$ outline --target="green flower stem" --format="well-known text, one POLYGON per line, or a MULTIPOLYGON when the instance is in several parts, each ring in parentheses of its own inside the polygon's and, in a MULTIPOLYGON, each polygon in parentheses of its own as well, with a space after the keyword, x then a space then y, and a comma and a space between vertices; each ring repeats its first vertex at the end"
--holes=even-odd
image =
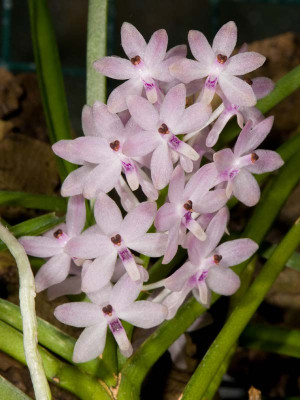
POLYGON ((24 393, 11 383, 1 376, 0 377, 0 386, 1 400, 13 400, 11 399, 18 400, 32 400, 31 398, 24 393))
MULTIPOLYGON (((104 383, 90 376, 83 373, 75 367, 62 362, 42 347, 38 346, 48 380, 53 383, 73 393, 81 399, 84 400, 111 400, 112 396, 104 383)), ((4 322, 0 321, 0 350, 14 358, 26 366, 26 362, 22 342, 22 334, 4 322)), ((42 400, 46 399, 46 397, 37 397, 37 399, 42 400)))
POLYGON ((53 211, 60 212, 65 212, 67 205, 66 199, 61 197, 55 196, 36 194, 27 193, 23 192, 5 191, 0 191, 0 205, 20 206, 23 207, 36 209, 53 211))
POLYGON ((239 303, 235 308, 217 337, 212 344, 184 390, 182 400, 191 400, 202 399, 205 392, 217 372, 219 367, 238 338, 263 300, 265 296, 284 267, 287 261, 296 249, 300 243, 300 218, 299 218, 278 246, 257 277, 239 303))
MULTIPOLYGON (((66 334, 62 331, 39 317, 37 319, 38 343, 59 356, 69 362, 73 364, 72 357, 76 339, 66 334)), ((110 372, 104 362, 99 358, 98 358, 89 362, 83 363, 76 365, 79 369, 103 380, 110 386, 114 386, 116 383, 116 379, 112 379, 110 372)), ((22 322, 20 308, 14 304, 0 298, 0 320, 1 320, 22 332, 22 322)))
MULTIPOLYGON (((28 0, 33 48, 39 83, 46 120, 51 143, 55 142, 62 139, 72 139, 67 103, 65 94, 63 78, 57 45, 50 15, 46 0, 28 0)), ((74 165, 56 156, 59 169, 60 176, 62 180, 76 167, 74 165)))
MULTIPOLYGON (((119 399, 124 400, 130 399, 129 388, 136 397, 131 397, 137 399, 139 394, 140 386, 149 370, 158 359, 168 348, 205 310, 193 297, 179 309, 176 315, 172 320, 164 322, 141 346, 127 362, 122 371, 122 378, 119 390, 119 399)), ((279 171, 262 193, 262 198, 260 202, 255 208, 252 217, 249 221, 242 236, 251 238, 260 244, 274 221, 281 208, 300 179, 300 157, 296 153, 279 171)), ((234 268, 237 273, 241 273, 248 263, 247 261, 234 268)), ((212 304, 220 297, 213 293, 212 300, 212 304)))
POLYGON ((262 350, 264 351, 276 353, 293 357, 300 358, 300 330, 295 330, 284 328, 259 324, 250 324, 245 329, 240 337, 239 344, 244 347, 262 350))
POLYGON ((33 275, 28 258, 23 247, 11 233, 4 226, 0 224, 0 239, 4 242, 15 259, 17 265, 19 276, 19 292, 20 306, 22 317, 22 321, 24 336, 24 345, 25 355, 32 381, 36 398, 42 400, 51 399, 51 393, 45 375, 41 358, 37 348, 36 338, 37 334, 37 324, 35 310, 35 288, 33 275))
POLYGON ((106 98, 106 80, 105 76, 96 71, 93 67, 93 63, 106 55, 107 33, 107 22, 108 0, 89 0, 88 13, 88 22, 87 45, 87 104, 92 106, 96 100, 105 102, 106 98))
MULTIPOLYGON (((48 214, 30 219, 26 221, 13 226, 10 230, 16 238, 26 235, 30 235, 34 236, 39 235, 45 232, 64 221, 64 218, 60 218, 55 215, 55 213, 48 213, 48 214)), ((0 241, 0 251, 5 250, 7 245, 0 241)))
MULTIPOLYGON (((300 66, 298 66, 292 70, 276 82, 274 90, 268 95, 264 98, 258 101, 256 107, 264 114, 269 111, 278 104, 295 91, 300 88, 300 66)), ((220 149, 227 146, 229 142, 235 138, 239 133, 241 129, 238 126, 236 122, 233 119, 224 129, 218 141, 216 148, 220 149)))

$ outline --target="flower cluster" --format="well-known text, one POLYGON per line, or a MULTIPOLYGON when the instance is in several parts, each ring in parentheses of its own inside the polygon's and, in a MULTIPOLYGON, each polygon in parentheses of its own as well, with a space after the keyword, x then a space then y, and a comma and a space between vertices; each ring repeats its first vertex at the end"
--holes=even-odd
POLYGON ((107 327, 111 330, 123 354, 127 357, 132 354, 132 347, 124 329, 121 319, 141 328, 153 328, 164 320, 173 318, 181 304, 192 294, 204 306, 209 307, 211 291, 224 295, 232 295, 240 285, 239 277, 230 268, 251 257, 259 247, 250 239, 227 240, 220 243, 227 229, 229 219, 228 200, 233 196, 247 206, 254 206, 260 199, 260 189, 253 175, 276 170, 284 163, 279 155, 273 151, 257 149, 272 129, 273 117, 265 118, 255 106, 257 99, 264 97, 273 89, 273 82, 266 78, 249 79, 242 76, 262 66, 265 58, 243 46, 236 55, 232 55, 237 39, 237 29, 234 22, 228 22, 218 31, 211 47, 202 32, 190 31, 188 37, 190 48, 195 60, 186 59, 187 49, 183 44, 167 51, 168 38, 166 31, 162 29, 153 34, 148 44, 134 26, 124 22, 121 31, 122 46, 128 59, 117 57, 105 57, 95 62, 94 66, 98 72, 114 79, 126 80, 111 93, 106 105, 98 101, 91 106, 84 106, 82 114, 83 136, 73 140, 61 140, 53 146, 54 153, 64 159, 80 166, 67 177, 62 186, 61 194, 70 198, 65 223, 39 237, 24 237, 20 240, 28 254, 47 259, 36 275, 36 292, 47 289, 50 299, 66 294, 85 293, 90 302, 73 302, 56 307, 55 314, 57 319, 69 325, 85 328, 77 341, 73 357, 75 362, 83 362, 97 357, 104 350, 107 327), (188 259, 171 276, 153 284, 145 285, 149 276, 138 255, 163 258, 163 264, 169 263, 175 256, 179 245, 187 249, 188 259), (236 115, 241 130, 234 147, 216 151, 212 148, 217 142, 227 122, 236 115), (86 228, 86 212, 85 199, 92 200, 95 224, 86 228), (140 291, 160 288, 159 293, 147 300, 138 300, 140 291), (167 201, 157 210, 156 202, 160 191, 168 186, 167 201), (222 104, 213 110, 211 103, 216 94, 222 104), (125 213, 108 194, 113 190, 125 213), (192 96, 193 102, 187 102, 187 96, 192 96), (143 193, 133 194, 140 187, 143 193))

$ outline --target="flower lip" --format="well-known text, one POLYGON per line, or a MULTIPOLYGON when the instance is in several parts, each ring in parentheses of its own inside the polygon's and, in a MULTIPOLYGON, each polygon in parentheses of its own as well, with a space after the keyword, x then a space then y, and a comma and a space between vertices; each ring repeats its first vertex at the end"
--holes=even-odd
POLYGON ((56 230, 53 234, 53 236, 57 239, 59 239, 63 234, 63 233, 62 229, 60 229, 56 230))
POLYGON ((169 134, 169 130, 168 126, 164 123, 163 123, 158 130, 159 133, 164 134, 169 134))
POLYGON ((111 237, 111 242, 115 245, 120 246, 121 244, 122 239, 120 235, 121 234, 116 234, 115 236, 111 237))
POLYGON ((113 309, 111 305, 109 303, 108 305, 102 308, 103 313, 106 315, 111 316, 113 311, 113 309))
POLYGON ((222 259, 222 256, 217 254, 216 253, 213 257, 213 260, 216 265, 218 265, 222 259))
POLYGON ((110 145, 111 149, 117 152, 120 148, 120 141, 118 140, 116 140, 110 143, 110 145))
POLYGON ((188 200, 183 206, 185 209, 186 210, 188 211, 192 211, 192 201, 190 200, 188 200))
POLYGON ((227 60, 228 57, 226 55, 218 54, 217 56, 217 60, 220 64, 224 64, 227 60))
POLYGON ((253 81, 249 78, 246 78, 243 80, 251 86, 253 85, 253 81))
POLYGON ((256 153, 252 152, 254 153, 251 153, 251 162, 254 164, 259 158, 259 157, 256 153))
POLYGON ((141 57, 139 55, 135 55, 137 56, 131 58, 130 60, 133 65, 139 65, 141 61, 141 57))

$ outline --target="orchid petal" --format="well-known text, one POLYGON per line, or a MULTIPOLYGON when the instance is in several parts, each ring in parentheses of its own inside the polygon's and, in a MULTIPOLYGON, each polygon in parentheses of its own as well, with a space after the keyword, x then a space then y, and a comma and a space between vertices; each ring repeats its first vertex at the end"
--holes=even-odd
POLYGON ((265 77, 260 77, 251 79, 252 81, 252 88, 257 99, 259 99, 263 98, 267 95, 273 90, 275 86, 274 82, 270 79, 265 77))
POLYGON ((107 103, 108 110, 112 113, 116 113, 121 112, 128 109, 127 102, 126 103, 127 96, 136 95, 140 96, 142 94, 143 86, 142 80, 138 78, 132 78, 116 87, 111 93, 108 98, 107 103))
POLYGON ((158 257, 162 256, 165 252, 167 244, 167 235, 163 233, 146 233, 146 234, 138 238, 127 243, 130 248, 147 256, 152 257, 158 257))
POLYGON ((80 234, 84 227, 85 223, 86 216, 86 212, 85 201, 82 195, 78 195, 70 198, 68 202, 68 205, 66 219, 67 232, 69 236, 75 236, 80 234))
POLYGON ((154 32, 149 41, 146 48, 144 58, 145 63, 151 67, 158 64, 162 62, 165 57, 167 48, 168 41, 168 37, 167 32, 163 29, 161 29, 155 32, 154 32))
POLYGON ((252 89, 250 85, 241 79, 237 77, 224 73, 219 76, 219 84, 225 95, 230 102, 237 105, 242 106, 246 106, 248 107, 256 105, 256 98, 252 89))
POLYGON ((232 21, 230 21, 222 26, 217 33, 214 38, 212 48, 215 54, 221 54, 226 56, 229 57, 235 47, 237 40, 237 29, 236 24, 232 21))
POLYGON ((94 213, 96 221, 99 226, 104 233, 108 236, 119 232, 123 220, 122 215, 119 208, 116 204, 108 195, 104 193, 100 193, 97 198, 94 209, 94 213))
POLYGON ((80 363, 89 361, 93 359, 102 354, 105 346, 106 338, 107 327, 107 323, 104 318, 99 324, 85 328, 79 337, 74 347, 73 360, 76 363, 80 363))
POLYGON ((171 130, 176 126, 182 115, 184 111, 186 102, 186 90, 184 84, 179 84, 170 89, 166 95, 160 109, 160 117, 162 121, 164 121, 171 130))
POLYGON ((133 65, 129 60, 114 56, 110 57, 104 57, 98 60, 93 63, 93 67, 99 72, 105 76, 110 78, 122 80, 126 80, 134 76, 135 76, 136 72, 133 65))
POLYGON ((128 138, 125 142, 122 149, 123 153, 129 157, 137 157, 146 155, 150 153, 158 147, 161 142, 159 135, 155 132, 147 131, 142 131, 128 138))
MULTIPOLYGON (((111 141, 118 137, 122 136, 124 129, 123 123, 122 122, 118 115, 115 114, 110 111, 107 105, 97 100, 93 105, 92 109, 92 113, 95 126, 98 135, 104 138, 108 141, 111 141)), ((104 142, 102 138, 102 143, 104 142)))
POLYGON ((216 293, 223 295, 229 296, 233 294, 237 291, 240 286, 240 279, 238 275, 229 269, 218 266, 212 268, 208 271, 208 275, 206 279, 206 282, 209 288, 216 293))
POLYGON ((65 248, 66 253, 73 257, 84 259, 90 259, 95 258, 101 255, 105 249, 107 252, 114 251, 114 247, 109 238, 106 236, 99 234, 96 233, 92 234, 87 234, 75 237, 69 240, 65 248))
POLYGON ((162 264, 168 264, 175 256, 177 252, 179 243, 179 236, 180 220, 175 222, 177 223, 171 227, 168 233, 168 244, 162 262, 162 264))
POLYGON ((169 183, 171 175, 173 171, 173 165, 170 157, 168 145, 164 142, 158 146, 154 151, 151 160, 151 175, 153 183, 155 188, 159 190, 164 188, 169 183))
POLYGON ((155 219, 155 226, 158 230, 163 232, 169 230, 176 222, 176 221, 180 220, 180 217, 177 212, 177 206, 171 203, 165 203, 157 212, 155 219))
POLYGON ((71 302, 73 303, 68 303, 58 306, 54 311, 54 316, 62 323, 76 327, 83 327, 92 326, 101 322, 103 318, 100 307, 95 304, 84 302, 71 302))
POLYGON ((189 133, 197 130, 202 128, 208 120, 211 114, 211 106, 200 103, 195 103, 184 110, 182 117, 181 117, 174 133, 189 133))
POLYGON ((236 177, 234 178, 233 183, 234 184, 233 188, 233 192, 234 196, 244 204, 249 207, 251 207, 257 204, 259 200, 260 196, 260 190, 259 186, 257 182, 250 172, 249 173, 246 169, 242 169, 236 177))
POLYGON ((61 188, 61 195, 64 197, 74 196, 75 195, 82 194, 84 185, 88 175, 93 169, 93 167, 85 165, 71 172, 64 181, 61 188))
POLYGON ((51 301, 59 297, 67 295, 76 294, 80 294, 81 292, 81 277, 79 276, 70 276, 63 281, 48 288, 47 293, 48 300, 51 301))
POLYGON ((213 62, 215 57, 215 55, 211 47, 203 33, 195 30, 190 30, 188 34, 188 39, 191 50, 192 53, 195 58, 206 67, 209 68, 213 62))
POLYGON ((96 132, 95 133, 95 128, 93 119, 92 114, 92 107, 85 105, 82 110, 82 118, 81 116, 82 122, 82 129, 84 133, 85 136, 95 136, 96 132))
POLYGON ((177 203, 181 200, 184 189, 185 181, 185 177, 183 169, 178 165, 174 170, 171 177, 169 187, 168 194, 169 200, 173 203, 177 203))
POLYGON ((69 272, 71 264, 71 258, 67 254, 63 253, 50 258, 44 265, 40 268, 35 277, 35 284, 36 292, 38 293, 51 286, 61 282, 65 280, 69 272))
POLYGON ((263 55, 255 52, 245 52, 243 53, 237 54, 229 58, 226 64, 225 68, 226 74, 239 75, 243 75, 252 71, 262 66, 266 59, 263 55))
POLYGON ((127 99, 128 108, 132 117, 137 124, 146 131, 153 130, 153 131, 157 130, 157 124, 159 120, 159 115, 157 111, 153 105, 146 99, 139 96, 129 96, 127 99))
POLYGON ((271 172, 281 167, 284 163, 280 155, 276 152, 268 150, 256 150, 255 153, 258 157, 258 161, 257 159, 253 164, 246 167, 246 169, 252 173, 257 174, 261 174, 267 172, 271 172))
POLYGON ((123 22, 121 29, 121 40, 122 46, 125 52, 129 59, 138 55, 143 58, 144 57, 144 53, 146 49, 147 44, 146 44, 145 40, 138 30, 131 24, 127 22, 123 22))
POLYGON ((201 64, 197 61, 192 60, 184 58, 184 59, 179 60, 170 66, 169 68, 171 75, 178 79, 180 81, 186 84, 192 81, 202 78, 206 77, 209 73, 209 68, 205 68, 201 67, 201 64))
POLYGON ((36 236, 38 237, 30 236, 24 236, 19 239, 19 241, 24 248, 27 254, 32 256, 45 258, 46 257, 51 257, 58 254, 62 253, 63 249, 63 244, 53 237, 51 238, 43 236, 36 236))
POLYGON ((155 303, 148 301, 139 301, 132 304, 118 313, 118 316, 128 322, 137 327, 148 329, 158 325, 164 321, 167 315, 167 308, 161 304, 155 303))
POLYGON ((244 238, 242 239, 233 240, 223 243, 215 249, 215 253, 223 256, 219 263, 217 268, 221 268, 234 266, 239 264, 249 259, 258 249, 258 245, 251 239, 244 238))
POLYGON ((137 206, 125 216, 120 228, 120 233, 123 239, 124 238, 125 242, 133 240, 145 234, 148 230, 152 224, 156 213, 156 207, 157 209, 156 203, 152 202, 143 202, 137 206))

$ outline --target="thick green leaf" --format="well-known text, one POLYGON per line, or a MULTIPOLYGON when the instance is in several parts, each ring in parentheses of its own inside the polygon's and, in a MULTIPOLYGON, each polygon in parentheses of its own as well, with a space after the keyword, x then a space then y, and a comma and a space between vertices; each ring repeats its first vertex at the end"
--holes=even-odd
POLYGON ((32 400, 32 399, 15 386, 0 375, 0 390, 1 400, 32 400))
MULTIPOLYGON (((51 143, 64 139, 72 139, 71 134, 71 130, 65 93, 63 79, 58 50, 51 18, 46 0, 28 0, 30 16, 31 30, 33 47, 39 83, 45 115, 51 143)), ((57 157, 57 159, 60 175, 62 180, 76 167, 62 159, 57 157)))
POLYGON ((66 199, 61 197, 55 196, 37 194, 33 194, 24 192, 4 191, 0 191, 0 205, 20 206, 23 207, 36 209, 53 211, 60 212, 66 212, 67 203, 66 199))

